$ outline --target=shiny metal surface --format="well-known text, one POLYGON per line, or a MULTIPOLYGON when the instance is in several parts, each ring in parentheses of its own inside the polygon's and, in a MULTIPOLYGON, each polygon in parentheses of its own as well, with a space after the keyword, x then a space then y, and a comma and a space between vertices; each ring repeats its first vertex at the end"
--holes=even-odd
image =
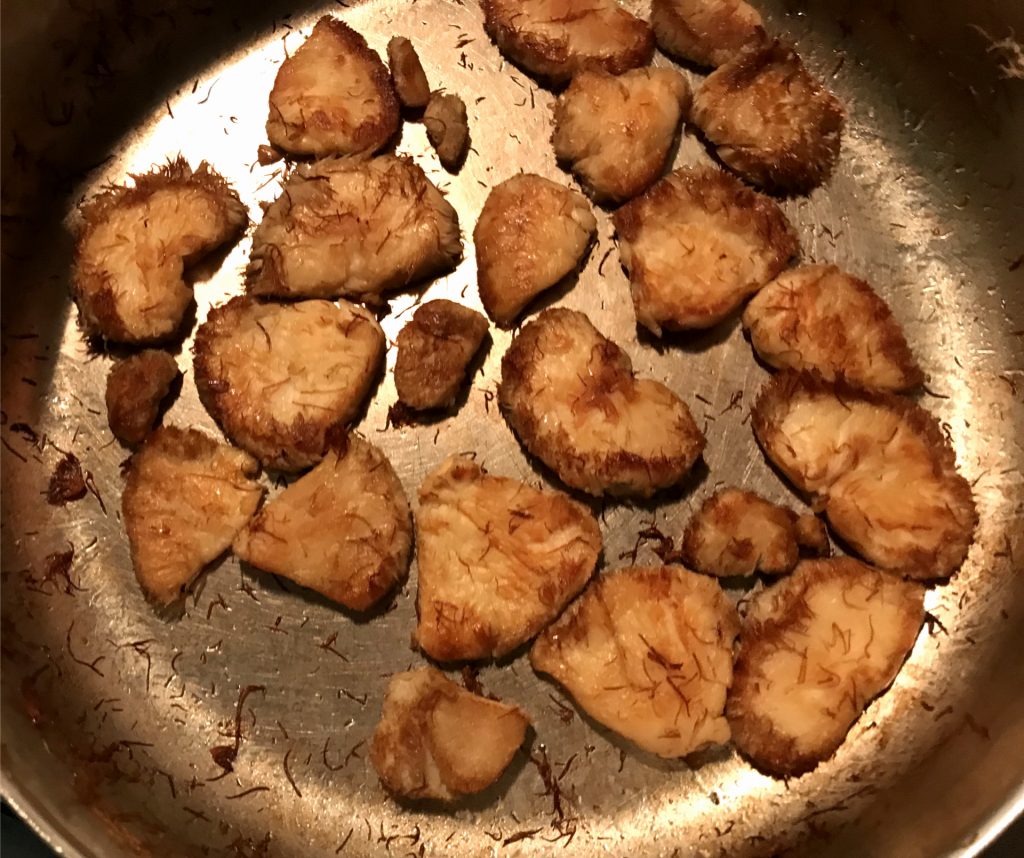
MULTIPOLYGON (((927 596, 933 617, 891 691, 870 707, 834 760, 788 784, 761 775, 731 752, 693 768, 639 754, 579 714, 556 687, 536 677, 522 657, 481 669, 484 688, 522 704, 536 720, 532 744, 493 790, 446 813, 386 801, 365 755, 388 674, 422 661, 407 645, 413 624, 416 574, 385 612, 362 619, 227 558, 210 570, 180 617, 157 616, 136 587, 118 516, 122 451, 106 428, 102 388, 111 357, 87 351, 66 292, 74 201, 180 151, 193 162, 205 158, 228 177, 258 220, 260 202, 273 199, 281 165, 257 165, 269 90, 279 62, 325 8, 345 17, 380 51, 395 32, 414 39, 433 85, 460 93, 469 105, 473 150, 457 177, 442 171, 417 124, 405 124, 398 149, 410 153, 450 195, 467 237, 467 257, 454 273, 428 286, 425 297, 451 296, 478 307, 470 232, 489 187, 522 168, 561 178, 548 142, 551 95, 500 62, 473 2, 375 0, 295 10, 287 4, 4 3, 3 554, 2 768, 4 793, 63 853, 76 856, 499 855, 755 856, 787 850, 812 855, 974 855, 1024 804, 1024 448, 1024 81, 1015 78, 1012 33, 1024 34, 1024 10, 1015 2, 764 3, 770 26, 789 36, 851 112, 840 167, 828 187, 786 204, 809 260, 836 262, 871 280, 891 303, 929 377, 922 403, 948 424, 963 472, 973 482, 982 520, 963 571, 927 596), (61 510, 42 497, 52 466, 70 448, 94 476, 97 493, 61 510), (255 685, 240 708, 241 741, 234 772, 220 779, 209 748, 232 741, 240 689, 255 685), (47 556, 75 549, 68 579, 46 575, 47 556), (559 787, 557 800, 542 772, 545 756, 559 787)), ((638 335, 605 213, 599 213, 600 239, 575 287, 556 300, 584 311, 631 354, 638 370, 669 382, 707 426, 706 464, 683 490, 649 505, 604 507, 605 569, 628 561, 640 530, 653 520, 668 535, 679 535, 689 510, 719 483, 741 483, 780 501, 797 502, 760 456, 746 421, 747 407, 764 377, 734 319, 706 334, 657 343, 638 335)), ((384 430, 394 384, 385 376, 359 429, 389 454, 411 497, 425 473, 448 454, 474 448, 492 471, 540 482, 497 412, 492 393, 509 334, 492 329, 493 344, 458 415, 435 424, 384 430)), ((199 320, 211 304, 240 291, 247 238, 205 268, 196 289, 199 320)), ((187 379, 168 420, 214 428, 196 397, 187 342, 178 357, 187 379)), ((393 340, 418 295, 396 297, 382 326, 393 340)), ((680 164, 708 157, 689 132, 678 147, 680 164)))

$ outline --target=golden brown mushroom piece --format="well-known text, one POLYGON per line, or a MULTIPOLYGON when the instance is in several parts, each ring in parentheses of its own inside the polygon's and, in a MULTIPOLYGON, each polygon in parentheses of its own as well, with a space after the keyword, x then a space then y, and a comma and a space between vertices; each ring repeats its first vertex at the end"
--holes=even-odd
POLYGON ((369 48, 364 38, 338 19, 326 15, 318 21, 309 37, 280 67, 269 100, 269 117, 265 128, 271 144, 291 154, 313 156, 370 154, 383 147, 399 129, 399 107, 388 70, 376 52, 369 48))
POLYGON ((797 53, 790 47, 776 41, 744 51, 712 73, 696 93, 691 118, 716 148, 716 154, 725 164, 753 183, 773 192, 798 194, 808 192, 828 180, 838 158, 846 112, 835 96, 807 71, 797 53))
POLYGON ((107 378, 105 397, 109 425, 113 433, 122 444, 133 448, 142 442, 158 420, 161 407, 175 382, 182 376, 173 355, 161 350, 148 349, 117 362, 111 369, 107 378))
POLYGON ((539 633, 584 586, 594 570, 601 548, 601 534, 596 521, 588 509, 557 490, 540 491, 516 480, 490 475, 468 456, 453 456, 427 477, 419 491, 420 506, 416 516, 419 573, 417 643, 430 657, 444 661, 502 657, 539 633))
POLYGON ((685 79, 676 69, 644 68, 628 71, 616 76, 600 71, 583 71, 577 74, 555 104, 552 142, 557 158, 571 169, 589 195, 597 201, 616 203, 632 198, 643 191, 661 176, 683 117, 690 106, 691 92, 685 79))
POLYGON ((265 466, 288 471, 301 470, 320 461, 329 446, 330 435, 347 426, 354 419, 378 375, 384 357, 384 336, 374 317, 366 309, 351 304, 314 300, 285 304, 264 303, 242 295, 212 310, 197 332, 194 347, 195 381, 202 402, 230 439, 257 457, 265 466))
POLYGON ((685 562, 696 571, 721 577, 750 575, 756 572, 778 575, 788 573, 797 564, 802 548, 814 554, 827 554, 830 549, 825 525, 813 515, 798 515, 789 509, 776 505, 751 492, 727 487, 708 498, 687 525, 681 547, 685 562))
POLYGON ((913 646, 924 619, 924 588, 849 558, 801 561, 793 574, 754 595, 747 604, 727 707, 727 715, 736 747, 760 769, 778 777, 796 776, 811 770, 835 752, 867 705, 891 684, 913 646))
POLYGON ((368 611, 406 577, 412 548, 412 524, 410 510, 402 485, 384 454, 356 434, 352 434, 329 450, 319 464, 272 499, 234 539, 233 553, 257 568, 288 578, 354 610, 368 611))
POLYGON ((480 296, 487 313, 499 326, 508 327, 537 295, 556 284, 576 269, 596 234, 596 220, 585 197, 576 191, 535 174, 520 174, 496 185, 489 193, 474 230, 480 296))
POLYGON ((388 41, 387 50, 388 60, 396 92, 401 104, 407 108, 418 109, 425 107, 429 100, 431 94, 425 72, 418 56, 410 40, 404 37, 396 36, 388 41))
POLYGON ((781 271, 798 249, 797 236, 780 208, 771 199, 744 186, 737 178, 712 167, 684 167, 671 173, 638 198, 619 209, 613 217, 622 264, 628 272, 637 322, 659 337, 664 330, 700 329, 714 326, 781 271))
POLYGON ((814 370, 828 380, 842 379, 855 386, 871 390, 902 391, 922 383, 923 375, 908 346, 902 330, 886 303, 865 282, 842 271, 834 265, 805 265, 784 272, 760 291, 747 306, 743 316, 743 324, 758 355, 773 367, 814 370))
POLYGON ((702 66, 716 67, 730 60, 743 49, 763 43, 767 38, 762 26, 762 19, 758 11, 743 0, 652 0, 651 23, 658 46, 667 53, 702 66))
POLYGON ((536 640, 529 655, 533 669, 553 677, 591 717, 650 752, 666 758, 681 757, 730 740, 730 731, 724 715, 727 692, 732 682, 732 645, 740 629, 736 612, 716 581, 677 566, 645 568, 631 567, 600 575, 562 617, 536 640))
POLYGON ((977 515, 969 483, 957 472, 954 451, 935 417, 911 401, 891 394, 863 392, 810 374, 784 371, 765 384, 752 410, 752 427, 759 443, 772 462, 825 513, 834 532, 870 562, 912 578, 925 579, 946 578, 959 568, 973 539, 977 515))
POLYGON ((444 299, 436 299, 420 306, 397 336, 397 355, 394 372, 395 384, 400 402, 411 409, 422 410, 448 407, 454 402, 466 379, 467 368, 487 337, 488 323, 483 315, 471 309, 444 299))
POLYGON ((630 358, 613 342, 602 335, 584 314, 566 309, 548 309, 526 325, 514 339, 503 358, 498 397, 503 414, 524 447, 554 471, 568 485, 594 495, 645 497, 681 481, 704 448, 704 439, 684 402, 661 382, 635 377, 630 358))
POLYGON ((434 668, 426 667, 392 675, 384 701, 381 716, 370 746, 370 760, 386 789, 395 796, 413 799, 434 799, 449 801, 484 790, 498 779, 524 741, 531 720, 518 707, 482 697, 461 688, 434 668))
POLYGON ((141 344, 166 340, 179 333, 194 295, 184 276, 187 268, 210 251, 235 237, 247 223, 247 213, 236 192, 204 161, 195 170, 181 157, 149 173, 132 177, 134 185, 111 187, 86 203, 81 210, 83 224, 76 244, 72 286, 84 332, 117 342, 141 344))
POLYGON ((585 69, 598 68, 614 74, 644 65, 651 60, 654 50, 654 37, 648 24, 627 12, 614 0, 482 0, 486 31, 504 55, 534 75, 556 85, 566 83, 575 74, 585 69))
POLYGON ((464 159, 469 146, 469 132, 466 106, 460 97, 449 93, 435 92, 431 96, 424 112, 423 118, 428 140, 435 150, 443 166, 450 172, 456 172, 464 159))
POLYGON ((257 462, 243 451, 218 442, 198 430, 169 426, 156 429, 132 458, 122 499, 122 512, 137 580, 147 596, 158 605, 169 605, 183 593, 205 567, 229 548, 233 539, 254 514, 265 490, 254 478, 259 470, 257 462))
POLYGON ((366 161, 355 159, 329 159, 298 167, 284 183, 281 196, 271 204, 254 233, 250 265, 246 271, 250 293, 270 297, 352 297, 368 304, 380 304, 384 294, 450 269, 461 256, 462 246, 457 214, 438 189, 427 178, 422 169, 407 157, 384 156, 366 161))

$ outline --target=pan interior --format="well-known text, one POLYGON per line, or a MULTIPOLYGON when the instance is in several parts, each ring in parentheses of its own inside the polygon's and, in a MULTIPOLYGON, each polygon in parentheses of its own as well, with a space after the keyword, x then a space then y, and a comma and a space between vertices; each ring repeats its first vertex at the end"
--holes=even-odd
MULTIPOLYGON (((339 14, 380 51, 394 33, 413 39, 433 86, 459 93, 468 105, 473 149, 458 176, 441 169, 418 123, 405 123, 397 151, 412 155, 457 208, 466 238, 466 259, 422 294, 479 306, 471 233, 489 187, 523 169, 564 181, 548 143, 553 96, 503 61, 483 31, 476 3, 381 1, 292 11, 286 4, 98 4, 52 16, 27 4, 5 4, 5 275, 3 283, 3 771, 8 797, 71 855, 487 854, 760 855, 791 847, 813 854, 933 854, 974 849, 1024 778, 1023 586, 1017 572, 1024 552, 1022 299, 1021 80, 1013 79, 1012 50, 996 47, 1021 11, 996 2, 976 21, 959 4, 764 3, 767 26, 795 42, 808 64, 842 98, 850 113, 840 165, 828 187, 784 204, 810 261, 834 262, 872 282, 894 309, 929 379, 920 402, 947 425, 963 474, 973 483, 981 517, 976 544, 958 576, 928 593, 929 623, 891 691, 871 705, 835 758, 788 784, 759 774, 732 752, 713 755, 695 768, 638 753, 580 714, 556 687, 535 676, 522 656, 479 672, 486 691, 521 704, 535 720, 533 742, 491 791, 448 812, 386 801, 365 753, 389 674, 423 663, 407 644, 415 619, 415 573, 388 609, 370 618, 351 616, 315 596, 226 558, 206 574, 180 616, 157 615, 144 601, 134 579, 118 512, 124 451, 106 429, 103 388, 112 357, 88 351, 66 290, 77 201, 181 152, 194 165, 205 158, 238 189, 254 220, 277 193, 282 165, 257 163, 273 75, 323 11, 339 14), (44 493, 50 471, 68 449, 93 476, 96 492, 64 508, 48 507, 44 493), (224 774, 209 749, 233 741, 237 708, 243 737, 234 772, 224 774), (46 575, 55 555, 74 549, 69 575, 46 575)), ((603 507, 604 568, 657 559, 637 534, 652 523, 676 537, 700 500, 719 484, 739 484, 796 507, 800 504, 763 460, 747 423, 748 408, 765 377, 734 317, 708 333, 658 343, 638 334, 606 211, 598 213, 600 238, 574 288, 557 296, 559 304, 584 311, 632 356, 637 372, 663 380, 683 395, 709 438, 704 467, 681 491, 652 503, 603 507)), ((387 453, 411 498, 424 475, 449 454, 473 449, 491 472, 543 483, 497 412, 494 391, 509 334, 492 328, 493 343, 457 416, 427 425, 385 429, 395 386, 387 373, 357 429, 387 453)), ((249 236, 198 271, 196 316, 241 290, 249 236)), ((186 382, 167 420, 217 431, 195 395, 188 339, 177 354, 186 382)), ((381 325, 392 342, 421 295, 395 296, 381 325)), ((687 130, 679 145, 677 164, 708 161, 703 145, 687 130)))

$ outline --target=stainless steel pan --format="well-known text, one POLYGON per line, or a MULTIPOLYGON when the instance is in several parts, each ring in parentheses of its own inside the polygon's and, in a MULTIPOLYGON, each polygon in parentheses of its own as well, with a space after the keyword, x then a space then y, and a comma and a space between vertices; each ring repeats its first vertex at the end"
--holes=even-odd
MULTIPOLYGON (((380 50, 394 32, 414 39, 434 84, 462 94, 469 105, 474 150, 456 178, 441 172, 418 125, 406 125, 401 142, 449 192, 468 237, 488 187, 523 167, 558 177, 548 140, 551 95, 502 65, 473 2, 372 0, 300 10, 283 3, 40 2, 3 4, 4 203, 3 352, 3 787, 6 797, 56 846, 71 856, 178 855, 679 855, 973 855, 1024 805, 1024 483, 1024 340, 1024 79, 1014 33, 1024 36, 1024 8, 1018 2, 764 2, 769 25, 787 36, 845 101, 851 114, 840 168, 827 188, 786 204, 810 260, 834 261, 872 280, 891 303, 929 377, 920 401, 945 421, 982 513, 977 542, 960 574, 928 595, 931 622, 890 692, 871 706, 833 761, 790 783, 768 779, 728 752, 695 769, 637 754, 589 721, 520 659, 481 671, 483 686, 526 707, 537 721, 532 744, 493 791, 448 813, 402 807, 385 799, 365 754, 387 675, 421 661, 409 648, 416 575, 387 611, 365 621, 227 558, 209 573, 179 619, 158 616, 145 604, 134 582, 118 515, 122 451, 107 431, 101 390, 110 357, 89 353, 77 329, 67 287, 73 206, 80 197, 176 153, 210 161, 230 178, 258 218, 258 202, 274 197, 276 168, 257 165, 268 91, 279 62, 325 8, 345 17, 380 50), (62 509, 48 506, 42 493, 61 450, 73 450, 93 477, 95 493, 62 509), (234 773, 220 779, 209 748, 235 741, 241 740, 234 773), (65 575, 58 555, 75 549, 65 575)), ((558 300, 584 310, 631 353, 639 370, 670 382, 708 425, 707 467, 678 494, 654 504, 605 508, 606 566, 618 565, 652 517, 666 534, 678 535, 689 509, 719 482, 739 482, 782 501, 792 497, 762 459, 744 418, 763 376, 735 322, 660 347, 638 336, 604 213, 598 242, 576 287, 558 300)), ((474 448, 493 471, 538 480, 495 409, 491 393, 508 336, 495 330, 493 345, 459 415, 434 425, 381 431, 395 390, 386 376, 360 428, 388 453, 411 495, 427 470, 449 453, 474 448)), ((196 288, 199 319, 211 303, 240 291, 246 240, 206 267, 196 288)), ((478 303, 471 245, 461 266, 426 292, 478 303)), ((170 418, 213 428, 188 377, 170 418)), ((383 326, 393 339, 415 297, 397 297, 383 326)), ((708 157, 689 133, 679 148, 680 163, 708 157)), ((187 342, 179 359, 190 370, 187 342)))

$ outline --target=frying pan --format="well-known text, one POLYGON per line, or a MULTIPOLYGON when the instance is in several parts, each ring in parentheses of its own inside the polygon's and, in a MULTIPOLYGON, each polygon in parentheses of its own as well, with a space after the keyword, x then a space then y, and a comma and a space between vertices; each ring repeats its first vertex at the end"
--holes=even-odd
MULTIPOLYGON (((193 164, 205 158, 228 177, 258 220, 260 202, 274 198, 281 165, 256 164, 271 83, 280 62, 324 10, 339 14, 381 50, 392 33, 410 36, 434 85, 460 93, 469 105, 473 150, 458 176, 445 174, 429 151, 421 124, 406 124, 398 148, 415 156, 458 209, 468 242, 463 264, 422 293, 479 306, 470 234, 489 187, 522 168, 560 178, 548 141, 552 96, 502 60, 483 32, 474 2, 372 0, 319 7, 231 2, 45 2, 3 4, 4 116, 2 758, 4 795, 54 847, 71 856, 500 855, 975 855, 1024 807, 1024 485, 1022 481, 1024 286, 1024 84, 1015 33, 1024 35, 1024 7, 1015 2, 761 2, 769 27, 795 42, 808 63, 841 97, 851 113, 840 165, 827 187, 785 203, 808 260, 832 261, 872 281, 895 310, 929 378, 919 400, 945 423, 982 515, 975 545, 960 573, 928 594, 929 621, 892 689, 868 708, 835 758, 789 783, 762 776, 731 751, 709 754, 697 768, 640 754, 588 719, 519 657, 480 670, 483 687, 528 709, 536 724, 530 743, 495 787, 447 812, 392 803, 379 787, 366 755, 388 674, 422 662, 410 648, 416 577, 375 616, 356 616, 227 557, 210 569, 177 617, 155 614, 135 586, 118 512, 123 451, 106 428, 102 391, 111 356, 88 349, 66 290, 77 201, 181 151, 193 164), (93 493, 62 508, 46 504, 49 472, 68 449, 92 476, 93 493), (235 771, 221 778, 209 749, 239 740, 235 771)), ((733 319, 709 332, 656 342, 638 335, 606 214, 601 212, 598 242, 576 284, 552 299, 585 312, 631 355, 638 371, 666 381, 686 398, 710 439, 703 464, 680 490, 649 503, 603 506, 604 568, 655 559, 636 534, 651 523, 677 537, 691 509, 720 483, 743 484, 777 501, 799 504, 760 455, 746 421, 749 404, 765 376, 733 319)), ((493 343, 455 417, 382 432, 395 387, 385 374, 358 428, 387 452, 411 497, 426 472, 451 453, 473 449, 491 471, 539 484, 551 477, 532 468, 497 412, 492 394, 509 333, 492 330, 493 343)), ((248 238, 196 271, 197 314, 240 290, 248 238)), ((188 340, 177 355, 187 377, 167 420, 215 429, 196 399, 188 340)), ((420 295, 395 297, 383 325, 392 341, 420 295)), ((705 160, 704 146, 687 130, 679 144, 678 164, 705 160)))

